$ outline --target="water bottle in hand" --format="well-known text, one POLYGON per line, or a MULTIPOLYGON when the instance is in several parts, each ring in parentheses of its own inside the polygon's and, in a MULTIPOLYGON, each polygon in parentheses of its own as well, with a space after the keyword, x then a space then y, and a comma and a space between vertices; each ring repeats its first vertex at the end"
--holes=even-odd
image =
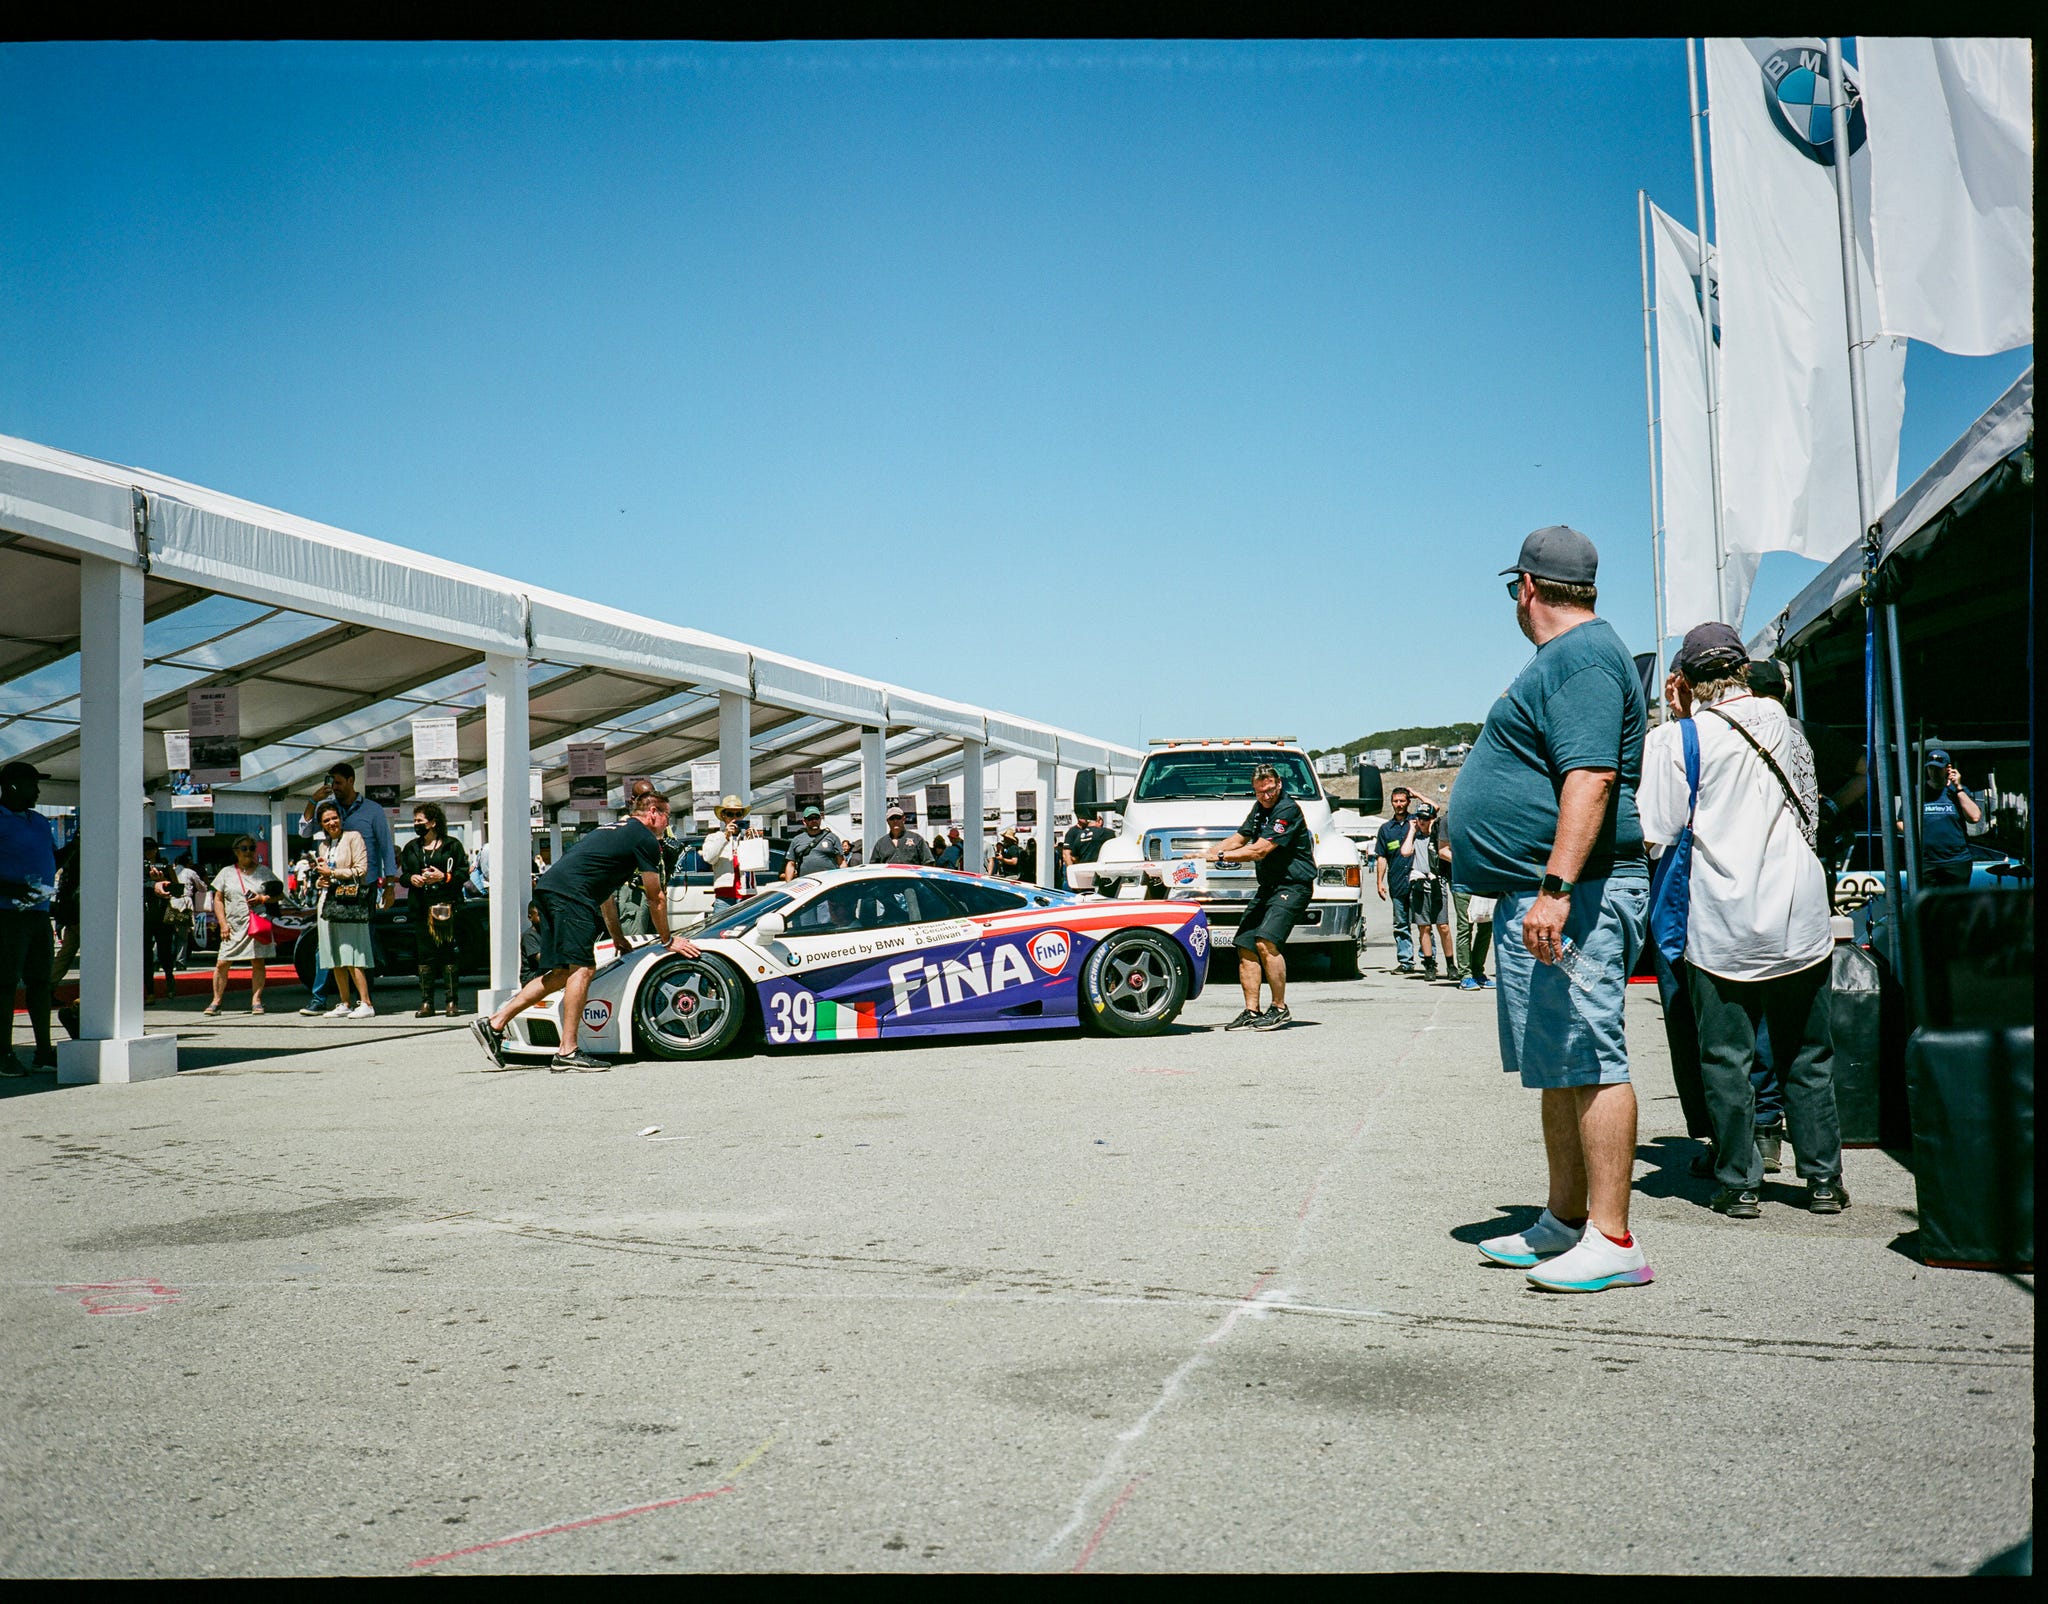
POLYGON ((1593 995, 1598 989, 1597 967, 1569 937, 1561 941, 1559 955, 1555 962, 1570 984, 1582 993, 1593 995))

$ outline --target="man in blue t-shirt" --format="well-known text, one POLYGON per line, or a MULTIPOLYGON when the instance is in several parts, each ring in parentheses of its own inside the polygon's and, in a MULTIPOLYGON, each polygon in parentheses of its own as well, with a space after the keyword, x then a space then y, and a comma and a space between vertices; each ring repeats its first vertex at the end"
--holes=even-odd
POLYGON ((1413 861, 1400 852, 1406 837, 1411 794, 1406 787, 1395 787, 1390 794, 1391 818, 1376 832, 1374 851, 1376 888, 1381 900, 1390 900, 1398 973, 1414 974, 1409 885, 1413 861))
POLYGON ((1923 883, 1930 888, 1968 886, 1972 865, 1967 826, 1981 824, 1984 814, 1978 798, 1964 787, 1947 751, 1936 747, 1926 753, 1923 775, 1923 790, 1920 834, 1923 883))
POLYGON ((30 764, 17 760, 0 767, 0 1007, 0 1075, 15 1077, 30 1073, 15 1055, 11 1044, 17 983, 24 990, 33 1041, 33 1068, 56 1069, 49 1024, 53 952, 51 906, 57 883, 55 843, 50 820, 35 809, 43 775, 30 764))
POLYGON ((1612 627, 1594 614, 1598 553, 1588 537, 1563 525, 1530 533, 1507 575, 1519 626, 1537 651, 1492 709, 1460 775, 1451 823, 1453 885, 1496 898, 1498 1028, 1503 1067, 1540 1091, 1550 1190, 1536 1224, 1479 1245, 1486 1258, 1527 1269, 1531 1283, 1545 1290, 1587 1292, 1649 1282, 1652 1272, 1627 1223, 1637 1121, 1622 1020, 1627 980, 1648 923, 1648 870, 1636 804, 1646 723, 1645 694, 1632 657, 1612 627))

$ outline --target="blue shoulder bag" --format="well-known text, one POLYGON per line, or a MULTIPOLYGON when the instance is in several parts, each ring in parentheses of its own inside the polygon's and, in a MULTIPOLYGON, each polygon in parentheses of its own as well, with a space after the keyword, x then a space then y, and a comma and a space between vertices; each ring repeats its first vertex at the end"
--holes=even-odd
POLYGON ((1680 721, 1684 763, 1689 790, 1687 823, 1674 842, 1658 857, 1652 872, 1648 921, 1650 937, 1666 961, 1675 969, 1684 956, 1688 934, 1690 874, 1694 841, 1693 820, 1697 805, 1700 774, 1700 746, 1695 722, 1689 718, 1680 721))

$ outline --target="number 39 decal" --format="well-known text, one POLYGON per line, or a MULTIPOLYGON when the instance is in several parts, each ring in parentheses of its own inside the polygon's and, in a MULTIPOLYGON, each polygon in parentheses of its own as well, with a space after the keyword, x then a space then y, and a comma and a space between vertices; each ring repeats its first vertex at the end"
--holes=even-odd
POLYGON ((810 992, 802 990, 776 992, 769 1000, 771 1015, 766 1039, 774 1043, 807 1043, 813 1039, 816 1020, 816 999, 810 992))

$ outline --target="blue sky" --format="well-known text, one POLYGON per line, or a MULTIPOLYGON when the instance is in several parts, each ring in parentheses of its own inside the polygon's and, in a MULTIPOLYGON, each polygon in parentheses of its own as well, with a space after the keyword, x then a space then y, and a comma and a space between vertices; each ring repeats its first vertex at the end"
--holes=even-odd
MULTIPOLYGON (((1602 547, 1602 609, 1640 651, 1652 634, 1635 189, 1692 216, 1684 57, 1677 41, 1387 45, 121 46, 0 47, 0 431, 147 467, 576 594, 1104 736, 1284 732, 1326 745, 1387 725, 1480 718, 1527 654, 1495 575, 1530 527, 1570 521, 1602 547)), ((1932 459, 2030 360, 2030 351, 1969 361, 1913 348, 1901 484, 1932 459)), ((1774 612, 1816 565, 1767 557, 1750 619, 1774 612)))

